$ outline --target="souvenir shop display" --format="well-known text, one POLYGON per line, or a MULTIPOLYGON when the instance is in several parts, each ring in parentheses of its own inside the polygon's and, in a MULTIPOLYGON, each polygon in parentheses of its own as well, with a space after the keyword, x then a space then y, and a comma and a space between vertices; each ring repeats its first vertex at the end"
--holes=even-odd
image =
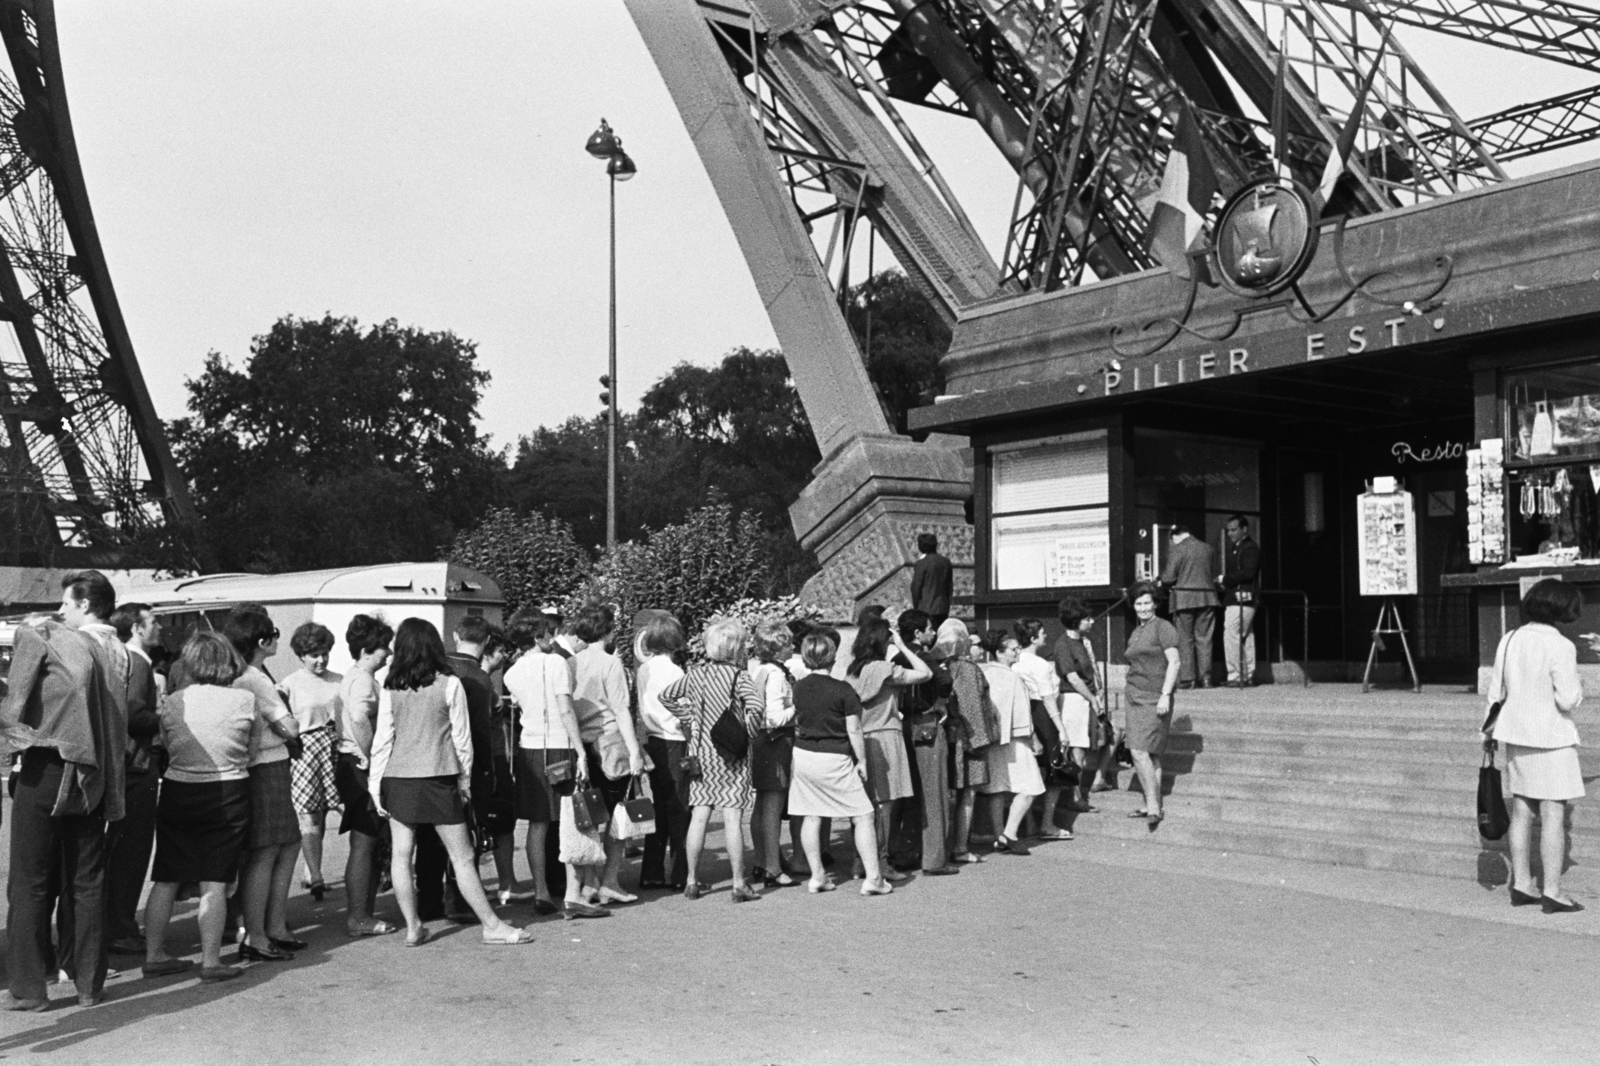
POLYGON ((1507 527, 1504 493, 1504 451, 1502 438, 1491 438, 1481 442, 1479 447, 1467 450, 1468 540, 1469 561, 1475 565, 1503 563, 1506 559, 1507 527))
POLYGON ((1394 478, 1375 478, 1368 491, 1358 498, 1358 550, 1360 596, 1387 596, 1414 595, 1418 593, 1417 534, 1413 495, 1399 487, 1394 478))

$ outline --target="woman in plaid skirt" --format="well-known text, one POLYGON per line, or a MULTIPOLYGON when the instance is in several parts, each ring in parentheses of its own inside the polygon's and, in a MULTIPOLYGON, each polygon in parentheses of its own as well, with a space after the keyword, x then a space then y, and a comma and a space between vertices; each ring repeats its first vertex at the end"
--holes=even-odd
POLYGON ((305 871, 302 883, 316 900, 322 900, 326 889, 321 866, 326 813, 339 804, 334 772, 334 758, 342 676, 326 669, 335 638, 330 630, 316 622, 305 623, 298 627, 291 639, 291 649, 305 667, 287 676, 277 688, 300 725, 303 754, 291 763, 291 795, 301 831, 301 854, 305 871))

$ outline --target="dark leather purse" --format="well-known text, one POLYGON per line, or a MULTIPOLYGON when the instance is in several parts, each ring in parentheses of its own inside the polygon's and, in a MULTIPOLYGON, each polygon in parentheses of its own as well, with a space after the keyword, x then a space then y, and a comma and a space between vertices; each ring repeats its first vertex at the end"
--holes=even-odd
POLYGON ((748 757, 750 738, 745 724, 739 712, 743 709, 737 698, 737 672, 730 690, 729 701, 709 731, 709 737, 719 754, 729 763, 739 762, 748 757))
POLYGON ((575 825, 582 832, 598 832, 604 830, 610 823, 610 813, 601 792, 595 788, 576 790, 573 795, 575 825))
POLYGON ((1509 815, 1504 801, 1500 771, 1495 765, 1493 748, 1486 744, 1484 762, 1480 769, 1477 796, 1477 818, 1480 835, 1486 840, 1498 841, 1507 833, 1510 823, 1509 815))
POLYGON ((566 752, 553 764, 550 757, 551 749, 544 749, 544 774, 546 782, 552 789, 571 784, 575 778, 574 760, 570 752, 566 752))
POLYGON ((914 746, 927 746, 934 744, 939 732, 939 722, 937 714, 932 711, 915 717, 911 724, 911 739, 914 746))

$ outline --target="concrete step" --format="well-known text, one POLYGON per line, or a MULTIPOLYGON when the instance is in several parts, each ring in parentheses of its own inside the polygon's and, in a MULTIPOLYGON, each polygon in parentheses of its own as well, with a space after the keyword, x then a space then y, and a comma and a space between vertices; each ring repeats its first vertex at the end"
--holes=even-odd
POLYGON ((1475 792, 1461 789, 1388 788, 1356 783, 1352 784, 1325 783, 1299 778, 1270 778, 1206 772, 1169 777, 1169 786, 1182 796, 1224 798, 1251 801, 1292 803, 1328 811, 1346 809, 1385 814, 1411 813, 1426 817, 1457 818, 1465 802, 1469 810, 1475 808, 1475 792))
MULTIPOLYGON (((1428 815, 1415 812, 1378 812, 1348 807, 1333 808, 1266 800, 1251 800, 1180 793, 1166 796, 1167 810, 1179 817, 1300 832, 1326 833, 1361 839, 1378 839, 1432 846, 1472 846, 1478 843, 1475 795, 1459 797, 1453 811, 1443 815, 1428 815)), ((1571 828, 1572 853, 1600 860, 1600 827, 1576 818, 1571 828)))
MULTIPOLYGON (((1097 793, 1098 814, 1078 816, 1072 827, 1076 834, 1123 840, 1129 846, 1176 846, 1271 856, 1365 868, 1480 880, 1483 884, 1504 884, 1506 864, 1505 842, 1484 842, 1473 833, 1466 843, 1435 843, 1227 821, 1200 815, 1169 798, 1166 818, 1153 833, 1145 822, 1126 817, 1143 799, 1135 793, 1097 793)), ((1568 871, 1563 876, 1564 887, 1583 892, 1600 891, 1600 858, 1593 849, 1586 855, 1575 848, 1568 871)))
POLYGON ((1474 764, 1481 756, 1481 742, 1471 731, 1456 741, 1419 739, 1401 740, 1395 738, 1377 739, 1323 735, 1304 736, 1285 733, 1175 732, 1169 735, 1168 753, 1192 753, 1205 758, 1215 753, 1274 755, 1297 758, 1324 758, 1348 761, 1376 762, 1474 764))
POLYGON ((1163 767, 1182 777, 1192 774, 1219 774, 1286 781, 1302 780, 1320 783, 1398 789, 1458 790, 1469 785, 1475 789, 1478 758, 1472 755, 1444 763, 1366 760, 1355 758, 1304 757, 1272 753, 1228 751, 1208 748, 1204 753, 1169 753, 1163 757, 1163 767))
POLYGON ((1172 725, 1172 734, 1189 733, 1203 735, 1241 734, 1290 735, 1305 737, 1338 737, 1356 739, 1372 739, 1454 741, 1474 736, 1480 719, 1440 718, 1394 719, 1376 715, 1327 715, 1253 709, 1253 710, 1202 715, 1176 715, 1172 725))

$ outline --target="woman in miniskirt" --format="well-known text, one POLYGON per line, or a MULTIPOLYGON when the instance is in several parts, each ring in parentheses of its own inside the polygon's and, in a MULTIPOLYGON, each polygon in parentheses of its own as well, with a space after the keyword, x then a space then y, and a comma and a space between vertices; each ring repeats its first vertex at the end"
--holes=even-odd
POLYGON ((392 663, 380 694, 372 750, 369 788, 380 815, 390 819, 392 839, 391 873, 395 894, 407 924, 406 947, 417 947, 430 938, 418 915, 413 865, 416 826, 432 825, 446 849, 455 872, 458 892, 480 920, 483 944, 512 945, 531 942, 531 933, 502 921, 493 911, 483 889, 466 823, 465 804, 469 797, 473 755, 466 696, 460 680, 452 674, 438 629, 425 620, 413 618, 403 621, 396 632, 392 663))
MULTIPOLYGON (((1494 671, 1488 691, 1491 702, 1504 699, 1498 716, 1485 731, 1487 745, 1505 744, 1512 809, 1509 835, 1512 862, 1511 901, 1513 906, 1540 904, 1545 914, 1583 910, 1582 906, 1561 893, 1561 877, 1566 848, 1566 804, 1586 795, 1577 754, 1579 736, 1571 716, 1582 700, 1582 687, 1576 667, 1576 647, 1554 627, 1575 622, 1582 612, 1582 598, 1577 586, 1553 578, 1536 582, 1521 602, 1524 624, 1503 637, 1497 650, 1494 671), (1532 826, 1536 810, 1541 826, 1542 886, 1535 884, 1531 866, 1532 826)), ((1594 645, 1600 637, 1586 636, 1594 645)))

